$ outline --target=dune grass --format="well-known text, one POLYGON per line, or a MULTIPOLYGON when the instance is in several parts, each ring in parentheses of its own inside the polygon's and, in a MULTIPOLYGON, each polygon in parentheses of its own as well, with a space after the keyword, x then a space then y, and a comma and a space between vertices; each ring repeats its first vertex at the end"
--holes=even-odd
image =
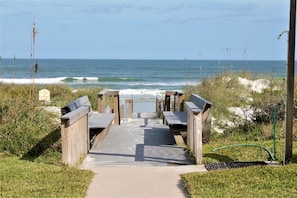
POLYGON ((84 95, 88 95, 95 110, 97 107, 97 97, 98 93, 102 89, 79 89, 74 92, 69 86, 50 85, 46 86, 14 85, 10 85, 0 84, 0 176, 0 197, 85 197, 89 185, 93 176, 91 171, 82 170, 67 167, 62 164, 61 147, 61 135, 59 115, 44 110, 42 102, 38 101, 38 90, 45 88, 51 91, 51 101, 50 105, 60 108, 77 98, 84 95))
POLYGON ((32 87, 29 85, 10 85, 0 84, 0 130, 1 134, 0 143, 0 152, 8 152, 23 159, 40 162, 49 163, 57 165, 61 165, 61 146, 60 117, 43 109, 43 104, 38 99, 38 91, 44 88, 50 90, 51 96, 51 101, 50 105, 60 108, 81 96, 88 95, 92 104, 94 110, 97 108, 97 104, 98 92, 103 89, 79 89, 75 92, 68 86, 51 85, 43 86, 34 86, 34 92, 31 91, 32 87), (30 97, 30 92, 36 94, 30 97))
MULTIPOLYGON (((271 86, 260 93, 252 91, 247 87, 240 85, 237 80, 239 76, 251 78, 247 73, 240 74, 228 73, 219 75, 213 78, 204 80, 200 86, 185 88, 186 96, 193 92, 198 94, 212 102, 213 102, 213 116, 219 120, 228 120, 235 124, 231 126, 223 125, 216 125, 225 129, 225 133, 218 133, 212 128, 211 142, 203 145, 203 163, 232 162, 241 162, 264 161, 270 160, 268 154, 265 150, 258 147, 250 147, 246 146, 234 147, 228 147, 214 151, 215 148, 237 144, 253 144, 265 147, 274 155, 273 129, 274 108, 277 104, 276 139, 276 159, 282 164, 284 152, 284 100, 285 96, 284 83, 284 79, 277 79, 269 78, 271 86), (256 113, 254 119, 249 121, 242 119, 228 111, 228 107, 244 107, 247 106, 256 113)), ((296 137, 297 131, 296 126, 294 123, 293 154, 290 165, 273 167, 261 166, 234 169, 211 171, 204 173, 191 173, 181 175, 190 197, 295 197, 297 190, 296 182, 297 168, 297 152, 296 137)))

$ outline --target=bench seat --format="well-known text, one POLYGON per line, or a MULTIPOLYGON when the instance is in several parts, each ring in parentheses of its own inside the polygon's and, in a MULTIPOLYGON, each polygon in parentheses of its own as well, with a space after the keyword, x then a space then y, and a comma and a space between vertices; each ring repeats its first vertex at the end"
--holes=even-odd
POLYGON ((181 112, 177 111, 173 112, 169 111, 165 111, 164 110, 163 115, 166 121, 175 140, 176 144, 180 146, 184 146, 185 144, 185 136, 187 129, 187 113, 185 112, 181 112))
POLYGON ((111 113, 102 113, 94 112, 92 109, 91 104, 89 100, 88 96, 82 96, 61 109, 62 114, 65 119, 65 114, 67 117, 67 114, 75 114, 78 109, 87 107, 91 110, 89 112, 89 116, 88 123, 89 129, 102 129, 106 128, 112 123, 115 116, 115 114, 111 113))
POLYGON ((115 116, 115 114, 111 113, 101 113, 93 112, 89 117, 89 129, 103 128, 107 128, 108 126, 113 120, 115 116))
POLYGON ((187 126, 187 113, 185 112, 180 112, 176 111, 174 112, 168 111, 164 111, 163 114, 166 119, 166 120, 169 126, 170 125, 182 125, 187 126))
POLYGON ((86 110, 88 113, 88 125, 87 123, 88 129, 89 142, 93 149, 94 148, 98 147, 99 145, 103 140, 109 131, 114 119, 115 115, 114 113, 108 113, 110 112, 102 113, 94 112, 92 109, 88 96, 82 96, 61 109, 62 116, 61 120, 68 120, 69 125, 73 123, 78 120, 77 118, 81 117, 80 114, 84 113, 86 110), (73 118, 70 121, 69 118, 73 118))

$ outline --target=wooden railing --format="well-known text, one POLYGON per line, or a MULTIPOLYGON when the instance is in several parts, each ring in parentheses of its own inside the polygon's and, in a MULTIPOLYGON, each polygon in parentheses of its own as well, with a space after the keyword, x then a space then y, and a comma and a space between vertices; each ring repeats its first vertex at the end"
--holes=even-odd
POLYGON ((61 126, 62 148, 62 162, 67 165, 74 166, 78 164, 82 156, 86 155, 89 149, 89 139, 88 118, 88 114, 90 111, 90 107, 84 106, 61 117, 61 126))
MULTIPOLYGON (((61 125, 62 147, 62 162, 66 165, 74 166, 78 164, 81 158, 82 157, 87 154, 90 148, 89 118, 89 115, 91 111, 91 107, 86 105, 78 108, 77 109, 66 114, 61 117, 61 125)), ((119 96, 119 91, 112 91, 102 90, 98 95, 98 113, 106 113, 106 102, 107 96, 113 99, 112 102, 113 106, 111 108, 111 113, 115 113, 114 124, 120 125, 120 119, 119 96)), ((109 130, 109 128, 106 129, 109 130)))
POLYGON ((164 111, 184 111, 184 93, 181 91, 166 91, 165 96, 164 107, 164 111), (173 98, 173 101, 171 101, 171 98, 173 98))
POLYGON ((126 110, 127 116, 128 118, 132 118, 133 116, 133 98, 129 99, 127 99, 125 100, 126 110))
POLYGON ((114 123, 116 125, 120 125, 121 119, 120 108, 119 95, 119 91, 116 91, 104 90, 98 93, 98 113, 105 113, 106 111, 106 103, 108 99, 110 99, 109 101, 112 105, 110 111, 115 114, 114 123))
POLYGON ((211 109, 212 103, 195 94, 192 94, 190 98, 191 102, 186 102, 187 120, 187 145, 188 147, 192 152, 196 159, 196 163, 198 164, 202 163, 202 144, 208 142, 210 137, 211 121, 211 109))
POLYGON ((162 98, 156 97, 156 112, 159 118, 163 117, 162 116, 162 113, 164 109, 164 98, 162 98))

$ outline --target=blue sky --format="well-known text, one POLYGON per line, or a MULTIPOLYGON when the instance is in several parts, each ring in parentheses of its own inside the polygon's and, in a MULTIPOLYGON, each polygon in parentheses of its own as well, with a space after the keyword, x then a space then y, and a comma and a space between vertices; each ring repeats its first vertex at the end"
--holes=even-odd
POLYGON ((287 34, 278 41, 277 36, 284 30, 289 29, 289 0, 137 0, 82 0, 0 0, 0 57, 5 58, 12 58, 15 54, 16 58, 30 58, 30 38, 33 20, 35 20, 38 30, 35 47, 35 58, 63 58, 118 59, 197 59, 241 60, 245 59, 256 60, 285 60, 287 51, 287 34))

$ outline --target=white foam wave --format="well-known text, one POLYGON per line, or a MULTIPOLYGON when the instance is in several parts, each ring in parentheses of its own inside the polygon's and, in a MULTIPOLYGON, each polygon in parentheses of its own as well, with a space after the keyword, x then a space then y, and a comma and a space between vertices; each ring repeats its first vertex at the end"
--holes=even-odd
POLYGON ((153 97, 160 95, 164 95, 165 93, 165 91, 164 90, 154 89, 122 89, 124 90, 120 90, 120 94, 124 96, 147 96, 145 95, 151 96, 155 96, 153 97))
POLYGON ((53 78, 37 78, 33 79, 23 78, 0 78, 0 82, 7 84, 29 84, 33 82, 37 84, 62 84, 67 83, 67 80, 70 79, 81 81, 98 81, 98 78, 94 77, 57 77, 53 78))
POLYGON ((154 89, 121 89, 120 92, 121 98, 133 98, 134 100, 143 101, 155 101, 157 97, 158 98, 163 98, 165 95, 166 90, 154 89))
POLYGON ((193 86, 197 85, 197 82, 188 82, 184 81, 176 82, 128 82, 120 82, 106 81, 104 82, 100 81, 99 82, 97 77, 56 77, 52 78, 35 78, 34 80, 29 78, 0 78, 0 82, 7 84, 29 84, 33 82, 37 84, 64 84, 71 83, 69 84, 76 83, 88 83, 88 84, 92 83, 104 85, 117 85, 136 86, 144 86, 142 87, 149 86, 161 86, 165 87, 170 86, 183 86, 188 85, 193 86))
POLYGON ((105 82, 99 82, 99 84, 117 85, 123 85, 121 84, 132 86, 184 86, 188 85, 190 86, 194 86, 198 84, 198 82, 169 82, 165 83, 161 82, 117 82, 107 81, 105 82))
POLYGON ((98 81, 98 77, 72 77, 72 79, 77 80, 81 80, 82 81, 86 80, 91 81, 98 81))
POLYGON ((59 77, 55 78, 37 78, 33 79, 21 78, 0 78, 0 82, 7 84, 29 84, 33 82, 37 84, 57 84, 62 83, 62 81, 67 77, 59 77))

